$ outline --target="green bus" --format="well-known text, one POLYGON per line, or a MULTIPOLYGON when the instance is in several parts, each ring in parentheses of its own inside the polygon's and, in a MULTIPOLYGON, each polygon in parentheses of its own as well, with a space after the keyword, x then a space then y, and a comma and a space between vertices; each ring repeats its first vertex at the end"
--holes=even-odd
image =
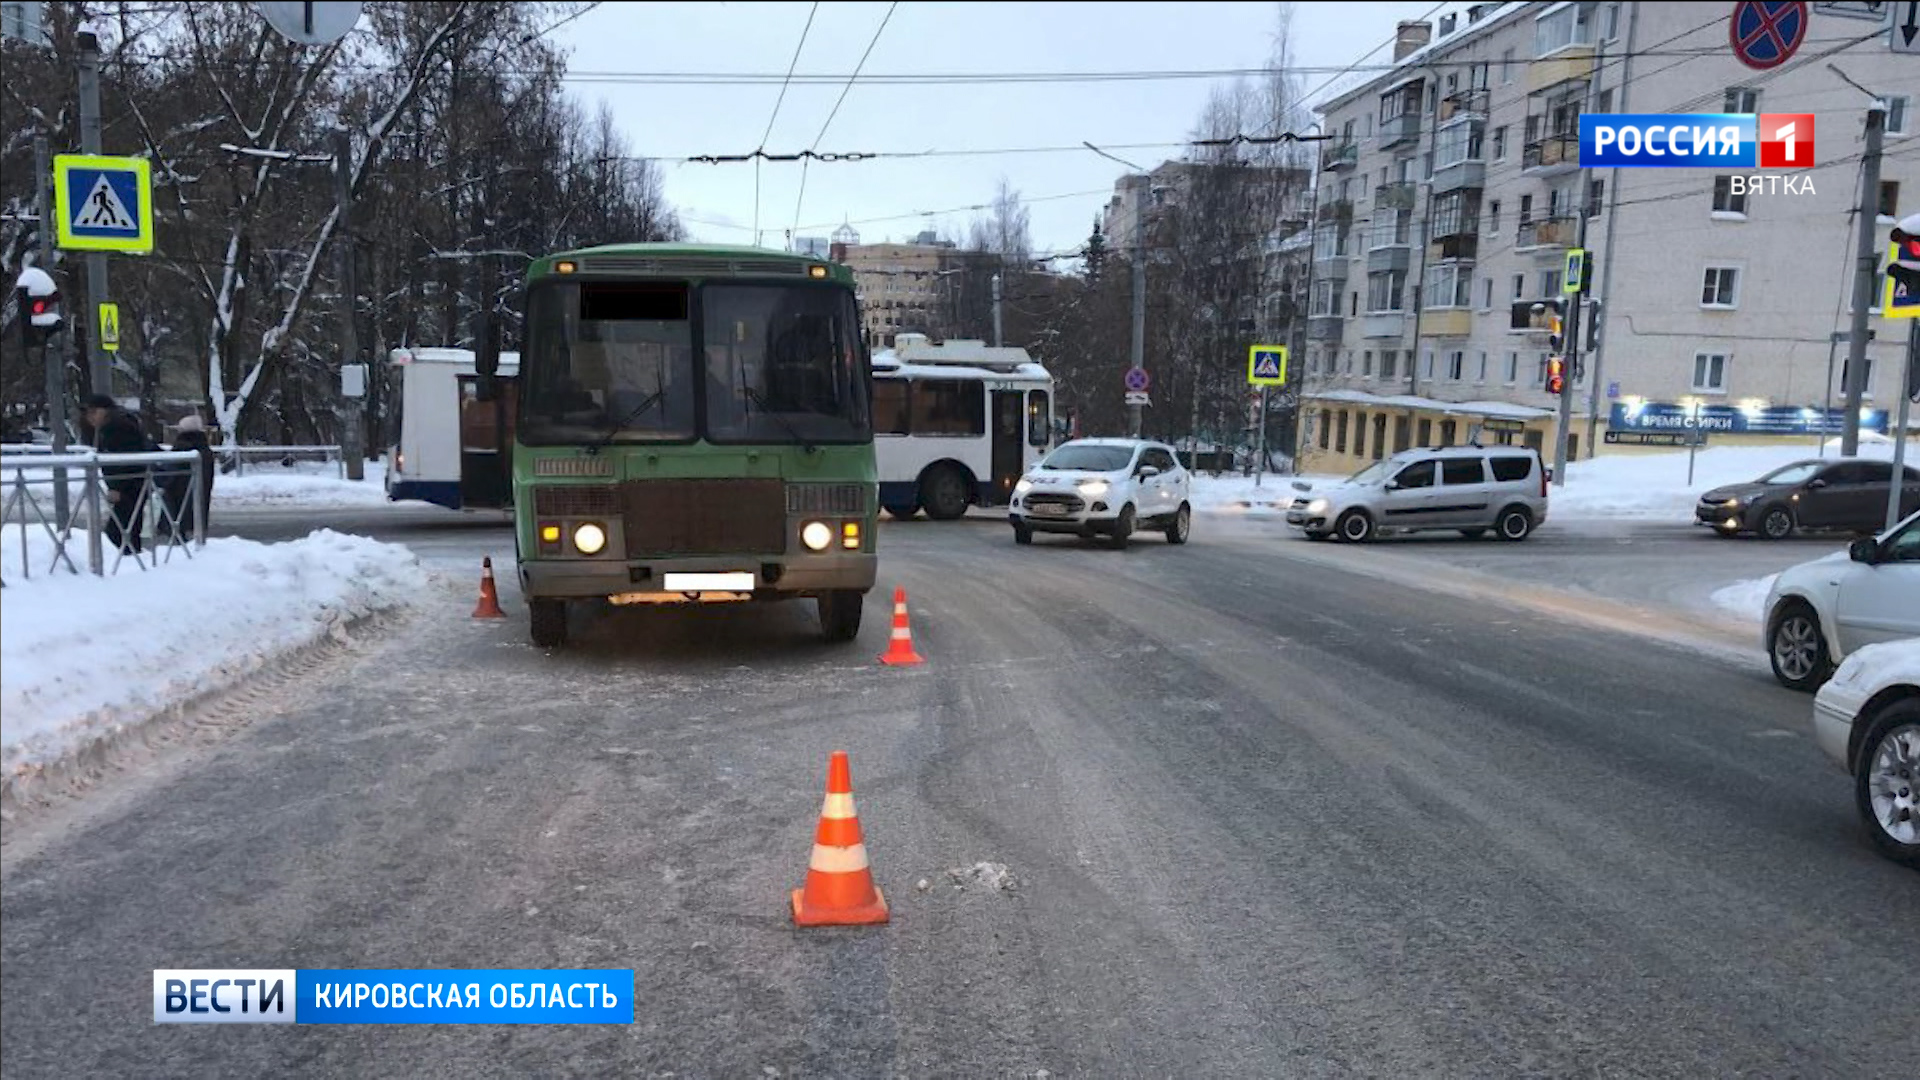
MULTIPOLYGON (((518 579, 529 607, 532 640, 544 648, 566 643, 570 602, 602 599, 619 605, 815 599, 826 639, 850 642, 859 630, 865 595, 876 583, 877 478, 871 416, 872 376, 850 269, 803 255, 721 246, 652 243, 604 246, 554 254, 532 262, 525 280, 525 327, 509 431, 518 579)), ((476 368, 494 397, 499 352, 497 342, 483 339, 476 368)))

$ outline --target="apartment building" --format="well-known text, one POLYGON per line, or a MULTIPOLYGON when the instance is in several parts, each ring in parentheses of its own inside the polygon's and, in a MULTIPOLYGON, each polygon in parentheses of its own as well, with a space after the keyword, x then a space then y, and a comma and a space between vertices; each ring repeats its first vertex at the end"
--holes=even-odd
MULTIPOLYGON (((1481 4, 1438 22, 1400 25, 1393 68, 1345 91, 1322 106, 1322 144, 1299 446, 1303 470, 1348 470, 1407 446, 1482 441, 1532 444, 1551 456, 1558 402, 1545 392, 1546 336, 1530 319, 1532 305, 1560 295, 1567 250, 1583 242, 1595 261, 1568 445, 1575 458, 1606 450, 1608 431, 1636 431, 1683 414, 1716 418, 1717 439, 1815 441, 1844 397, 1844 342, 1829 373, 1833 334, 1848 327, 1865 96, 1827 65, 1885 96, 1889 127, 1872 228, 1881 251, 1895 215, 1920 205, 1920 140, 1912 141, 1920 62, 1892 53, 1868 23, 1819 15, 1796 58, 1766 72, 1742 66, 1727 44, 1727 10, 1698 4, 1610 2, 1481 4), (1748 194, 1734 178, 1696 169, 1582 169, 1578 117, 1585 111, 1646 113, 1809 112, 1816 118, 1815 162, 1748 194)), ((1868 367, 1868 426, 1884 429, 1900 376, 1904 326, 1875 318, 1868 367)))
POLYGON ((853 271, 862 309, 865 335, 870 348, 879 349, 890 345, 899 333, 932 333, 943 312, 942 273, 953 253, 954 245, 924 233, 915 243, 861 244, 858 233, 845 226, 835 232, 830 251, 831 260, 847 265, 853 271))

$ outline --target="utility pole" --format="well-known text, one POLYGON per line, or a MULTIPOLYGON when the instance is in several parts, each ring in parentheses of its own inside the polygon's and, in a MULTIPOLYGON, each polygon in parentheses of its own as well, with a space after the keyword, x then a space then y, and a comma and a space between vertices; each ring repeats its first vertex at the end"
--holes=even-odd
POLYGON ((1868 109, 1865 127, 1865 148, 1862 160, 1862 180, 1857 222, 1857 261, 1847 365, 1845 369, 1846 401, 1841 453, 1844 458, 1854 456, 1858 449, 1861 407, 1865 386, 1865 359, 1869 336, 1868 323, 1878 265, 1874 225, 1877 215, 1885 111, 1883 102, 1877 99, 1868 109))
POLYGON ((1001 289, 1002 281, 1000 273, 996 272, 992 277, 991 284, 993 332, 994 336, 993 344, 997 348, 1003 345, 1002 293, 1001 289))
MULTIPOLYGON (((1151 183, 1151 175, 1142 173, 1137 191, 1134 227, 1132 270, 1132 319, 1131 368, 1144 368, 1144 348, 1146 269, 1145 223, 1148 187, 1151 183)), ((1137 439, 1142 435, 1142 405, 1129 405, 1130 436, 1137 439)))
MULTIPOLYGON (((354 263, 350 224, 351 182, 351 141, 346 129, 340 128, 333 133, 335 195, 336 199, 336 233, 334 239, 338 284, 341 300, 338 330, 341 369, 343 374, 348 366, 360 362, 355 321, 357 293, 353 276, 354 263)), ((342 396, 341 451, 347 479, 356 482, 364 479, 363 398, 342 396)))
MULTIPOLYGON (((102 346, 97 327, 99 306, 109 301, 108 263, 105 252, 91 251, 86 254, 87 303, 81 311, 74 311, 70 326, 87 328, 91 393, 112 395, 112 370, 109 356, 102 346)), ((77 34, 78 54, 78 83, 82 149, 85 154, 102 154, 99 78, 99 43, 95 32, 83 27, 77 34)))
MULTIPOLYGON (((1580 290, 1568 295, 1563 326, 1564 383, 1558 401, 1553 483, 1557 486, 1565 487, 1569 453, 1568 448, 1572 418, 1572 406, 1575 388, 1579 381, 1579 347, 1580 317, 1584 296, 1588 288, 1587 271, 1582 267, 1580 290)), ((1576 232, 1576 248, 1584 253, 1587 236, 1588 210, 1586 190, 1576 198, 1575 211, 1579 216, 1576 232)))
MULTIPOLYGON (((51 335, 43 339, 41 345, 44 366, 48 423, 54 455, 64 454, 68 446, 65 383, 66 343, 72 341, 71 319, 74 314, 69 307, 67 328, 61 343, 56 346, 51 335)), ((51 275, 54 258, 54 226, 50 195, 51 161, 48 141, 44 133, 34 135, 37 262, 40 269, 51 275)), ((54 474, 54 514, 57 527, 64 528, 69 518, 69 495, 66 469, 55 469, 54 474)), ((20 312, 23 322, 28 317, 26 312, 20 312)))

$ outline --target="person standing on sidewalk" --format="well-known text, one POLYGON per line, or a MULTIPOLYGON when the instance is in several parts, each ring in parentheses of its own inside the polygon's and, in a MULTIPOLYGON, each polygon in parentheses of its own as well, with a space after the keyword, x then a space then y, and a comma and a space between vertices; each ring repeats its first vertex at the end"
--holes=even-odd
MULTIPOLYGON (((120 465, 103 467, 101 471, 110 513, 105 528, 108 539, 123 553, 141 554, 143 550, 141 511, 147 482, 147 465, 120 465)), ((108 395, 92 395, 86 401, 86 419, 93 432, 93 446, 96 452, 105 454, 142 453, 153 448, 135 420, 108 395)))
POLYGON ((171 466, 163 491, 166 512, 157 529, 169 529, 168 521, 178 521, 180 540, 190 539, 203 531, 209 518, 211 489, 215 470, 215 456, 204 430, 204 424, 197 415, 191 414, 181 419, 171 448, 176 451, 194 450, 200 458, 196 463, 200 478, 200 493, 196 504, 187 505, 192 485, 191 467, 171 466))

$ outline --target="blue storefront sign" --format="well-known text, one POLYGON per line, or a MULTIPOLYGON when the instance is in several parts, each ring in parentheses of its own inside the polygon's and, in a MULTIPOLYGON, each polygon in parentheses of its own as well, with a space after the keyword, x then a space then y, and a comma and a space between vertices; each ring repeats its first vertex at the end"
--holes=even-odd
MULTIPOLYGON (((1698 429, 1711 433, 1763 435, 1839 435, 1844 431, 1846 411, 1842 409, 1827 410, 1789 406, 1754 408, 1725 405, 1690 406, 1671 403, 1613 403, 1608 424, 1615 431, 1671 432, 1698 429)), ((1861 430, 1884 432, 1888 429, 1888 412, 1883 410, 1862 410, 1861 430)))

